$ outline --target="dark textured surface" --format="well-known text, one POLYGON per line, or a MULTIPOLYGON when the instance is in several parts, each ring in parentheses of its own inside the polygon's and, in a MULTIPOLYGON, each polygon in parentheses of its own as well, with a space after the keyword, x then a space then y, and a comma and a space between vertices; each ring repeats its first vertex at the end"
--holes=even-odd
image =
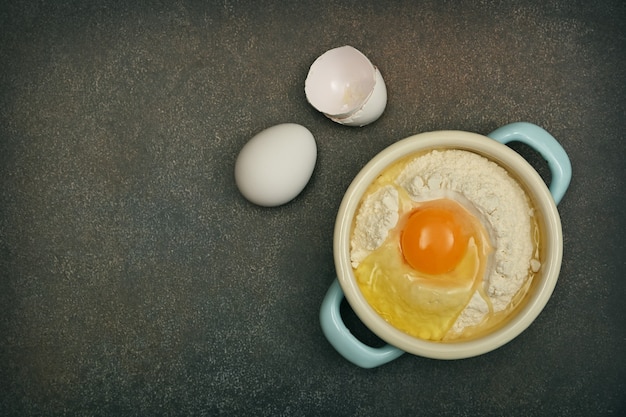
MULTIPOLYGON (((228 1, 61 1, 1 2, 0 21, 0 416, 54 415, 236 415, 457 416, 624 415, 626 411, 626 217, 624 213, 626 138, 626 9, 622 1, 426 1, 246 2, 228 1), (344 190, 361 167, 380 150, 398 139, 427 130, 458 129, 486 134, 503 124, 521 120, 537 123, 559 139, 571 157, 575 175, 560 208, 564 232, 564 264, 554 296, 536 322, 516 340, 488 355, 461 361, 436 361, 408 355, 375 370, 361 370, 341 358, 324 339, 318 324, 318 307, 334 275, 332 240, 334 217, 344 190), (313 178, 303 193, 288 205, 267 210, 247 203, 236 190, 233 175, 235 157, 246 141, 261 130, 284 121, 308 126, 317 139, 319 155, 313 178), (308 105, 302 91, 308 67, 325 50, 348 43, 360 49, 381 69, 389 91, 388 107, 379 122, 364 128, 346 128, 330 122, 308 105)), ((346 311, 347 321, 363 339, 377 341, 346 311)))

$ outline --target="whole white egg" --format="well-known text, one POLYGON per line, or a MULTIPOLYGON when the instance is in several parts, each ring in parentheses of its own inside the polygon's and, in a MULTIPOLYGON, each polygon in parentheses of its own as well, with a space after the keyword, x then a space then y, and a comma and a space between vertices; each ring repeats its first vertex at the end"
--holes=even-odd
POLYGON ((247 142, 241 150, 237 158, 235 166, 235 178, 237 186, 243 196, 250 201, 258 205, 270 207, 284 204, 295 198, 304 188, 312 176, 317 156, 316 142, 311 132, 303 126, 292 123, 285 123, 268 128, 260 132, 247 142))

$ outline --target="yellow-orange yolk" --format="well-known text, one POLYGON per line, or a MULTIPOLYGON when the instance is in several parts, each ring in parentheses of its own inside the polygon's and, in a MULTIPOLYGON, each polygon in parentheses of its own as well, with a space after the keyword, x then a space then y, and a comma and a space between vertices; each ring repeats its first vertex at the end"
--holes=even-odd
POLYGON ((460 212, 458 207, 447 203, 443 200, 439 200, 416 209, 409 217, 401 235, 401 248, 404 258, 411 267, 425 274, 436 275, 452 271, 459 263, 465 254, 467 249, 468 241, 472 231, 466 224, 466 214, 460 212))
POLYGON ((427 340, 444 340, 447 333, 482 282, 487 266, 487 259, 492 249, 487 231, 476 216, 458 201, 448 198, 441 198, 417 203, 405 198, 406 208, 396 226, 390 230, 386 240, 360 263, 354 271, 359 287, 367 301, 379 315, 399 330, 416 337, 427 340))

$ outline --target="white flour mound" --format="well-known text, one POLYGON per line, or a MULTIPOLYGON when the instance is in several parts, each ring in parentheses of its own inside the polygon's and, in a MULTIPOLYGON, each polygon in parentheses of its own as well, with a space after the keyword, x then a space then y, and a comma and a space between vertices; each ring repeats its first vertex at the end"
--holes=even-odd
MULTIPOLYGON (((483 157, 468 151, 456 150, 430 151, 410 161, 396 179, 396 184, 405 189, 412 201, 424 201, 457 195, 459 200, 477 215, 488 230, 494 250, 491 263, 485 275, 483 289, 489 300, 484 299, 477 290, 454 324, 452 331, 458 333, 466 327, 480 323, 488 312, 490 303, 494 313, 504 310, 527 280, 531 266, 534 272, 539 268, 539 261, 533 257, 533 246, 531 220, 533 213, 525 193, 518 184, 503 168, 483 157)), ((366 197, 358 211, 351 243, 351 263, 355 269, 365 257, 383 243, 391 229, 396 226, 399 216, 399 192, 391 185, 386 185, 366 197)))
POLYGON ((387 237, 389 231, 395 227, 399 218, 399 214, 398 191, 391 185, 387 185, 370 194, 362 203, 356 218, 356 226, 351 239, 351 260, 353 268, 356 268, 365 257, 374 250, 380 247, 387 237))

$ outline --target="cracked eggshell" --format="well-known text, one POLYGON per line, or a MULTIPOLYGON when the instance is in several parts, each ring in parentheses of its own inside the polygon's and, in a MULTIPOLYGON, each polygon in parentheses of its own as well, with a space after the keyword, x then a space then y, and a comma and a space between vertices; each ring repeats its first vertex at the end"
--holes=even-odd
POLYGON ((370 61, 366 56, 352 46, 348 45, 332 49, 321 55, 311 66, 305 82, 305 91, 307 99, 312 106, 332 120, 338 123, 350 126, 364 126, 373 122, 379 118, 385 110, 387 99, 387 90, 380 71, 370 61))

